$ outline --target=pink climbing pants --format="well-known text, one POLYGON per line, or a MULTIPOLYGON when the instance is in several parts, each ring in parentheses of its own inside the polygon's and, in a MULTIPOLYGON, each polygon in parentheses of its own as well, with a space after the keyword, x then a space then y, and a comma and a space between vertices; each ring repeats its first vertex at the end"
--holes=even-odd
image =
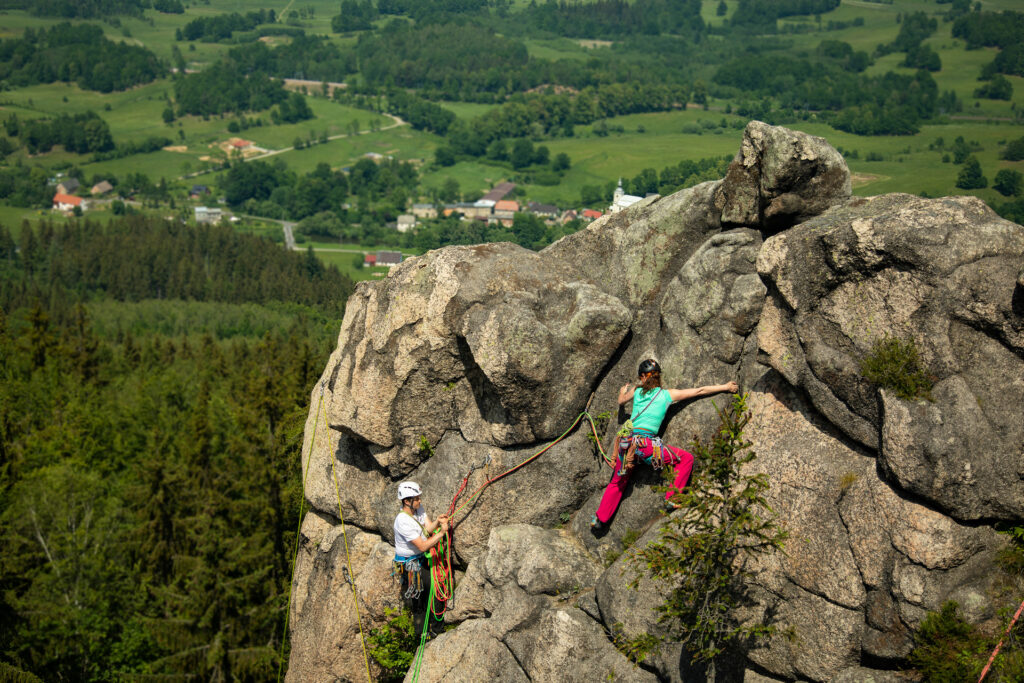
MULTIPOLYGON (((615 471, 605 490, 596 513, 597 519, 602 523, 607 523, 614 514, 621 500, 632 472, 626 471, 620 476, 621 463, 629 444, 629 439, 620 439, 615 471)), ((665 499, 669 500, 676 491, 682 491, 688 482, 693 466, 693 455, 682 449, 662 444, 662 457, 665 466, 674 466, 675 476, 672 486, 666 494, 665 499)), ((648 462, 654 451, 654 444, 650 438, 638 437, 636 450, 638 461, 642 459, 648 462)))

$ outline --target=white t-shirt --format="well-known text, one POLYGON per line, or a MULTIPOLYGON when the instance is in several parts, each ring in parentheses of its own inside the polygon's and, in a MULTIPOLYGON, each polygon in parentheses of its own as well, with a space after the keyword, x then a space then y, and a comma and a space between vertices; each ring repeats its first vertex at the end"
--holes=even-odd
POLYGON ((415 513, 415 520, 407 513, 403 511, 397 515, 394 524, 395 551, 398 556, 412 557, 421 553, 412 543, 414 539, 424 536, 423 528, 427 523, 427 515, 425 509, 421 507, 415 513))

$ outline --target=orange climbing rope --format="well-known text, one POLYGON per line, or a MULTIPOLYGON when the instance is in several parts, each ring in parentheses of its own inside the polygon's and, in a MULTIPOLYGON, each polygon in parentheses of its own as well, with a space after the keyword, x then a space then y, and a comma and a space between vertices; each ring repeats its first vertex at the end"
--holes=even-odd
POLYGON ((1024 602, 1022 602, 1010 622, 1004 634, 991 654, 978 679, 978 683, 982 683, 1000 650, 1004 641, 1011 631, 1020 616, 1024 610, 1024 602))
POLYGON ((594 419, 589 412, 590 400, 585 408, 564 433, 543 448, 510 469, 486 480, 469 496, 460 504, 460 500, 474 471, 483 467, 488 463, 472 467, 463 479, 450 504, 446 513, 450 521, 446 539, 430 550, 431 586, 433 593, 433 615, 440 621, 447 608, 447 603, 453 596, 453 574, 451 566, 452 531, 456 523, 455 517, 464 511, 463 520, 469 512, 468 507, 472 505, 487 487, 531 463, 562 441, 586 418, 590 425, 595 443, 602 459, 607 466, 614 468, 614 464, 603 449, 594 419))

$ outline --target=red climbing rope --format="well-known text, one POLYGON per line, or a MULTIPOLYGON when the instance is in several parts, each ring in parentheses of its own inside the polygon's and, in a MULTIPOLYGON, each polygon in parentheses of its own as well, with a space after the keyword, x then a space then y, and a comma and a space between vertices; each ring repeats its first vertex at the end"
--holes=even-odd
POLYGON ((587 410, 590 406, 588 401, 587 409, 580 414, 563 434, 543 448, 510 469, 487 480, 459 505, 459 500, 463 496, 472 473, 486 465, 472 467, 463 479, 448 508, 449 528, 444 540, 429 550, 429 562, 431 569, 431 587, 433 598, 431 612, 436 620, 441 620, 454 593, 454 576, 451 564, 451 553, 453 540, 452 531, 455 525, 455 517, 464 511, 463 520, 470 511, 465 509, 472 504, 488 486, 522 468, 535 460, 566 438, 580 423, 585 418, 589 421, 594 439, 602 459, 607 466, 614 468, 614 464, 604 452, 594 419, 587 410))

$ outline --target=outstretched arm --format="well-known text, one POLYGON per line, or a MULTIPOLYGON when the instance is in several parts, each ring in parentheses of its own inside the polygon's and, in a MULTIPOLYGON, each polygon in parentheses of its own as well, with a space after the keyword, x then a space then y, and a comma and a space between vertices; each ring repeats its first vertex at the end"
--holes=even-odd
POLYGON ((713 395, 721 393, 736 393, 738 390, 738 385, 735 381, 731 381, 724 384, 718 385, 709 385, 696 388, 682 389, 670 389, 668 391, 673 402, 695 398, 699 398, 713 395))
POLYGON ((626 384, 621 387, 618 397, 618 404, 622 405, 632 400, 634 390, 634 386, 630 384, 626 384))

